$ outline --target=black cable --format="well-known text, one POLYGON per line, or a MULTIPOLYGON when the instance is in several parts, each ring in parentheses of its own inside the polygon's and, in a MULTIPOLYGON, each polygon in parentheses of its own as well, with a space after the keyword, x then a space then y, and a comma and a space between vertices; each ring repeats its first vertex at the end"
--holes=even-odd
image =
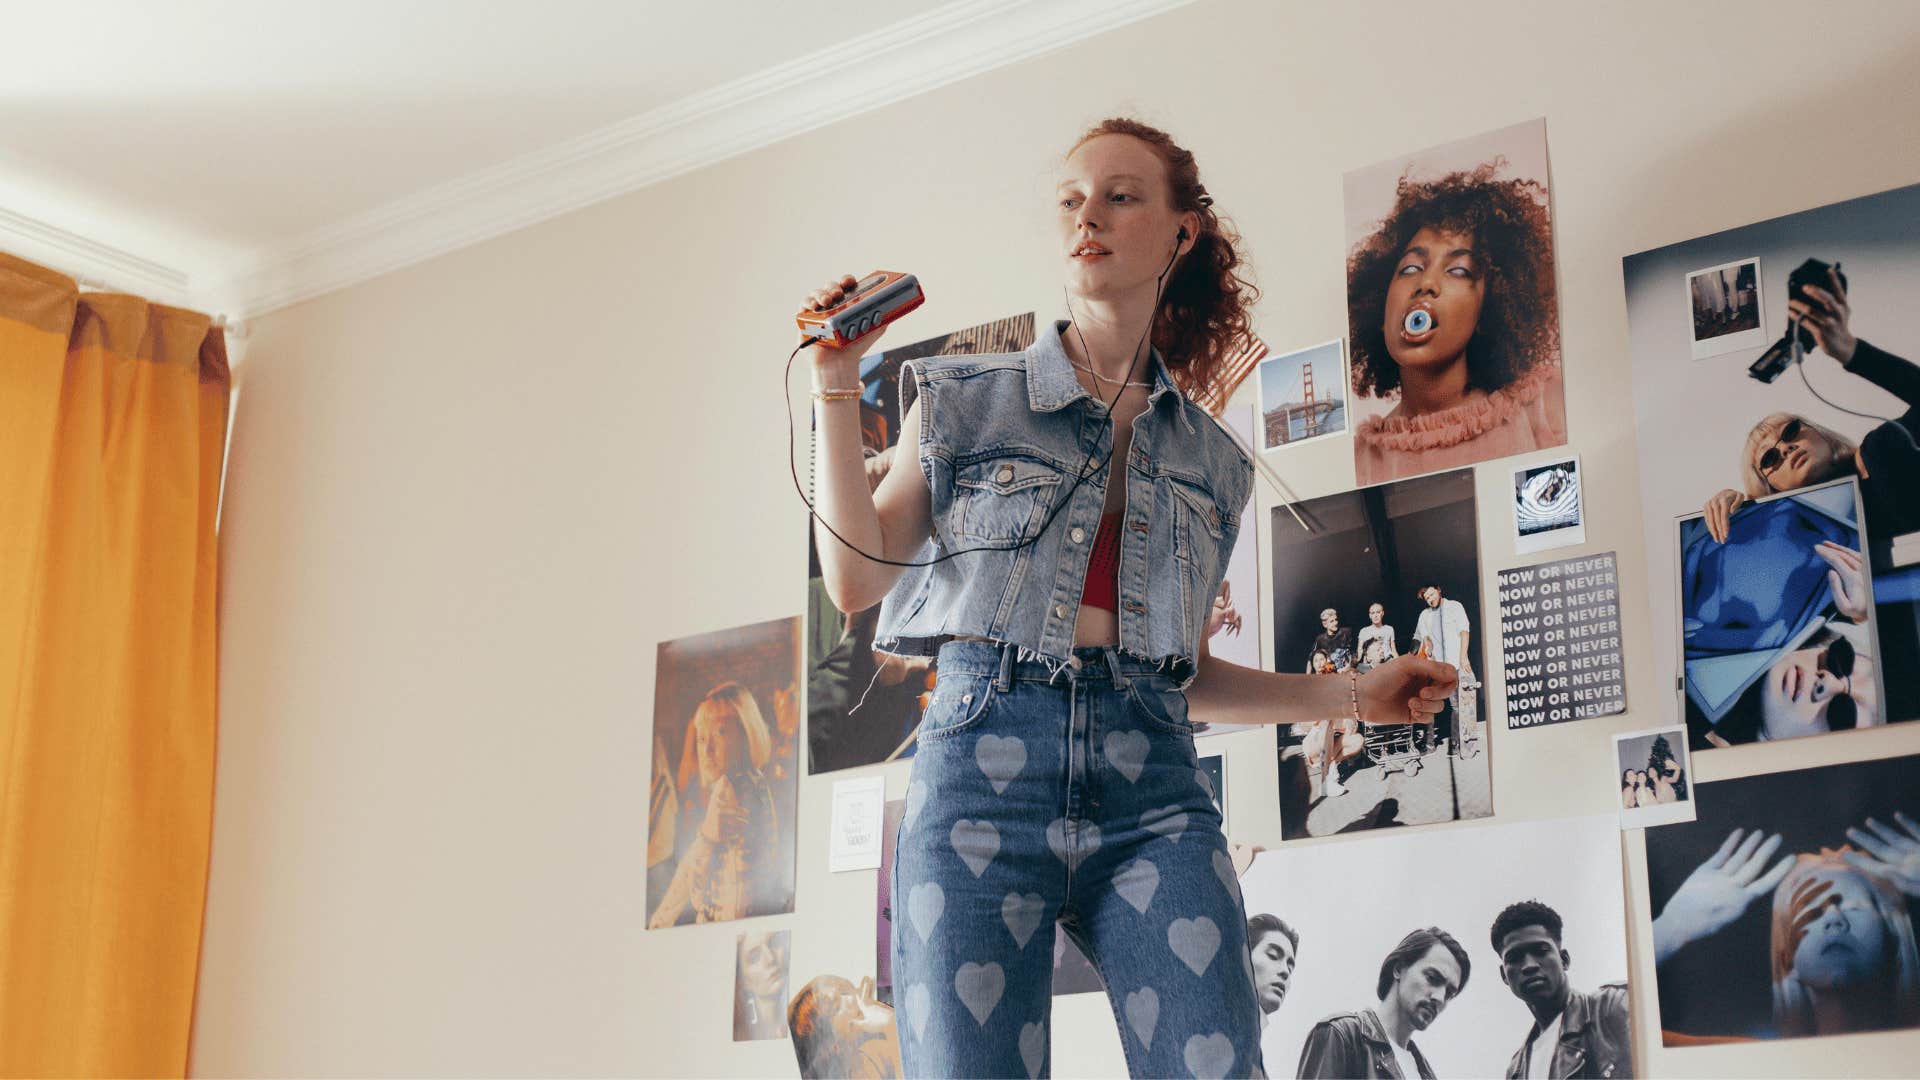
POLYGON ((1914 435, 1897 419, 1853 410, 1840 406, 1826 398, 1812 385, 1805 371, 1804 354, 1799 344, 1797 335, 1799 320, 1794 320, 1788 333, 1795 335, 1794 346, 1797 361, 1795 365, 1806 387, 1818 400, 1837 411, 1858 417, 1872 419, 1891 425, 1903 434, 1916 453, 1920 453, 1920 442, 1916 442, 1914 435))
MULTIPOLYGON (((931 566, 962 555, 984 550, 1015 551, 1038 542, 1080 486, 1090 477, 1106 467, 1111 459, 1113 447, 1109 446, 1106 456, 1090 470, 1083 465, 1065 496, 1050 511, 1035 535, 1008 546, 986 545, 958 549, 930 560, 920 561, 898 561, 874 555, 855 545, 840 534, 818 514, 816 504, 809 498, 799 482, 794 447, 795 437, 791 393, 791 368, 800 351, 815 341, 810 339, 801 341, 790 354, 785 381, 790 471, 796 492, 809 511, 810 521, 816 521, 842 544, 871 561, 891 566, 908 567, 931 566)), ((1141 345, 1145 343, 1157 317, 1165 279, 1181 251, 1177 240, 1167 264, 1156 278, 1156 293, 1152 312, 1135 348, 1132 362, 1113 398, 1104 402, 1111 420, 1112 410, 1139 363, 1141 345)), ((1091 364, 1094 360, 1078 328, 1069 299, 1067 306, 1071 324, 1091 364)), ((1087 464, 1093 463, 1093 453, 1088 453, 1087 464)))

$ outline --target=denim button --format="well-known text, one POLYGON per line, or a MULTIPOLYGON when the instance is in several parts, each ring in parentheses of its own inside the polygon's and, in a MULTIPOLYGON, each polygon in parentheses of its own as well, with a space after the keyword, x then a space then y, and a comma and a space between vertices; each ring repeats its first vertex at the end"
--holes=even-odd
POLYGON ((1009 465, 1002 467, 998 476, 998 482, 1005 483, 1011 482, 1014 477, 1014 469, 1009 465))
POLYGON ((1070 532, 1071 541, 1076 544, 1082 543, 1085 538, 1085 533, 1083 529, 1079 527, 1073 527, 1070 532))
POLYGON ((1056 618, 1064 619, 1066 616, 1066 610, 1064 605, 1056 605, 1054 609, 1054 614, 1056 618))

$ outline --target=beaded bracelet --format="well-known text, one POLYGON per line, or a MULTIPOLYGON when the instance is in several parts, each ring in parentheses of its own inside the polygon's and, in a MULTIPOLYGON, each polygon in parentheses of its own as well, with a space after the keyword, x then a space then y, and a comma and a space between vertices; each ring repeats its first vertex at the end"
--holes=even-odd
POLYGON ((1361 723, 1361 718, 1357 690, 1358 670, 1350 670, 1350 682, 1352 717, 1356 723, 1361 723))

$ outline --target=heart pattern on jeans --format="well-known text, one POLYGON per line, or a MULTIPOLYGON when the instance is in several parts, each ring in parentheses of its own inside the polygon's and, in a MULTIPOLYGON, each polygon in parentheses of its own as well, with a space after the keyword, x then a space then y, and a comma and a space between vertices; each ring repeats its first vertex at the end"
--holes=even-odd
POLYGON ((1046 1026, 1038 1022, 1024 1024, 1019 1033, 1019 1051, 1030 1080, 1037 1078, 1045 1061, 1048 1040, 1046 1026))
POLYGON ((998 736, 989 734, 980 737, 975 746, 976 764, 990 780, 996 794, 1003 794, 1013 779, 1019 775, 1027 761, 1027 751, 1023 741, 1015 736, 998 736))
POLYGON ((1212 865, 1216 875, 1231 894, 1238 895, 1235 871, 1232 860, 1227 852, 1216 849, 1212 855, 1212 865))
POLYGON ((1187 828, 1189 816, 1177 803, 1168 806, 1151 809, 1141 815, 1141 824, 1146 829, 1177 842, 1187 828))
POLYGON ((1117 893, 1141 914, 1145 914, 1160 881, 1160 875, 1156 865, 1143 857, 1126 864, 1114 876, 1113 885, 1117 893))
POLYGON ((1002 919, 1019 948, 1024 949, 1041 922, 1045 904, 1042 894, 1009 892, 1003 899, 1001 911, 1002 919))
POLYGON ((952 826, 949 837, 951 845, 976 878, 980 877, 1001 849, 1001 838, 997 827, 987 820, 974 820, 960 819, 952 826))
POLYGON ((1099 849, 1102 843, 1102 833, 1096 824, 1083 821, 1077 824, 1071 848, 1066 833, 1066 818, 1053 820, 1047 827, 1047 842, 1053 853, 1070 868, 1076 867, 1079 862, 1099 849))
POLYGON ((917 1039, 923 1037, 930 1004, 928 988, 924 985, 916 984, 907 989, 903 1002, 905 1006, 909 1025, 917 1039))
POLYGON ((926 882, 915 886, 909 891, 908 908, 910 919, 924 941, 930 941, 932 932, 944 913, 945 903, 944 890, 937 882, 926 882))
POLYGON ((1203 974, 1220 947, 1222 936, 1217 924, 1204 915, 1190 919, 1175 919, 1168 927, 1167 936, 1170 947, 1183 963, 1198 976, 1203 974))
POLYGON ((1137 782, 1142 773, 1149 754, 1149 740, 1144 733, 1136 730, 1109 732, 1105 737, 1103 746, 1106 758, 1130 783, 1137 782))
POLYGON ((1231 1041, 1224 1033, 1215 1032, 1204 1036, 1196 1034, 1187 1040, 1183 1052, 1184 1061, 1192 1076, 1206 1080, 1219 1080, 1228 1076, 1236 1055, 1231 1041))
POLYGON ((1002 997, 1005 987, 1004 969, 997 963, 980 964, 968 962, 961 965, 954 977, 954 990, 982 1028, 1002 997))
POLYGON ((1124 1010, 1130 1027, 1145 1049, 1150 1050, 1157 1023, 1160 1007, 1157 992, 1151 987, 1145 987, 1127 995, 1124 1004, 1124 1010))

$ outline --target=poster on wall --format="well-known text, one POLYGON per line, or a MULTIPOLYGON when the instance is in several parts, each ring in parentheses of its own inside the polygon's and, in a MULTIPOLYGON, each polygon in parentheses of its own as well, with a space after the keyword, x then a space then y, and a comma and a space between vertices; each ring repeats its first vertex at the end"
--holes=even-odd
POLYGON ((1920 1027, 1920 952, 1916 951, 1913 913, 1920 891, 1920 755, 1778 772, 1700 784, 1696 820, 1646 831, 1647 883, 1661 1028, 1668 1047, 1715 1041, 1811 1037, 1920 1027))
POLYGON ((1586 540, 1582 499, 1582 481, 1578 455, 1546 463, 1519 467, 1512 472, 1514 498, 1515 548, 1516 553, 1532 553, 1553 548, 1583 544, 1586 540))
MULTIPOLYGON (((1920 184, 1779 217, 1629 256, 1624 261, 1639 472, 1656 662, 1664 685, 1676 685, 1682 649, 1678 558, 1672 523, 1685 514, 1702 514, 1716 543, 1728 520, 1757 498, 1856 475, 1860 477, 1867 552, 1881 656, 1888 671, 1920 670, 1920 542, 1900 543, 1920 530, 1920 450, 1908 435, 1920 436, 1920 332, 1909 314, 1920 281, 1920 184), (1701 271, 1754 263, 1752 304, 1736 271, 1726 303, 1765 320, 1757 336, 1737 337, 1740 347, 1695 359, 1700 330, 1689 284, 1701 271), (1803 317, 1797 335, 1787 324, 1803 317)), ((1920 679, 1887 679, 1882 713, 1891 722, 1920 718, 1920 679)), ((1715 316, 1727 327, 1746 323, 1743 313, 1715 316)))
POLYGON ((1346 390, 1346 369, 1343 340, 1335 340, 1263 360, 1259 366, 1261 440, 1256 444, 1263 450, 1272 450, 1347 431, 1346 390))
MULTIPOLYGON (((1210 656, 1257 670, 1263 663, 1259 610, 1260 582, 1257 529, 1251 526, 1256 497, 1251 492, 1242 516, 1243 525, 1227 563, 1217 604, 1224 604, 1223 616, 1207 643, 1210 656)), ((1238 434, 1248 447, 1256 446, 1254 439, 1255 408, 1251 405, 1227 406, 1220 419, 1238 434)), ((1194 724, 1196 736, 1225 734, 1246 730, 1257 725, 1220 724, 1199 721, 1194 724)))
POLYGON ((799 726, 800 618, 794 617, 659 643, 656 663, 647 897, 648 929, 792 912, 795 880, 796 738, 799 726))
POLYGON ((1271 511, 1273 670, 1339 676, 1353 668, 1367 669, 1403 653, 1424 652, 1461 670, 1461 690, 1431 725, 1355 726, 1341 717, 1277 728, 1280 811, 1284 837, 1323 836, 1380 827, 1477 818, 1492 814, 1490 775, 1480 725, 1482 622, 1474 475, 1465 469, 1295 503, 1311 531, 1299 530, 1284 506, 1271 511))
POLYGON ((733 1013, 733 1041, 755 1041, 784 1038, 787 1034, 788 984, 788 962, 790 954, 790 930, 743 932, 737 936, 733 1013))
POLYGON ((1692 794, 1692 773, 1685 728, 1677 726, 1614 734, 1614 767, 1621 801, 1620 820, 1622 828, 1639 828, 1695 820, 1696 812, 1692 794))
POLYGON ((1370 1055, 1404 1054, 1414 1065, 1405 1074, 1488 1077, 1529 1074, 1527 1053, 1538 1015, 1551 1022, 1562 993, 1584 1027, 1585 1063, 1541 1069, 1536 1075, 1632 1077, 1628 975, 1618 827, 1610 815, 1449 830, 1440 844, 1430 835, 1394 835, 1354 843, 1286 847, 1258 855, 1242 880, 1262 1026, 1262 1051, 1270 1076, 1325 1077, 1379 1076, 1370 1055), (1388 1032, 1409 1033, 1405 1045, 1391 1045, 1388 1032))
POLYGON ((1684 711, 1692 747, 1699 749, 1802 737, 1884 724, 1885 685, 1881 653, 1875 631, 1872 585, 1863 559, 1858 484, 1849 478, 1756 500, 1731 515, 1718 538, 1708 518, 1695 514, 1677 522, 1684 711))
POLYGON ((1758 258, 1750 258, 1692 272, 1687 275, 1687 296, 1692 318, 1692 358, 1697 360, 1725 353, 1758 348, 1765 345, 1763 301, 1758 258))
POLYGON ((1357 483, 1367 485, 1564 445, 1566 431, 1545 122, 1542 118, 1406 155, 1346 174, 1344 178, 1349 344, 1357 483))
POLYGON ((1508 729, 1530 728, 1625 712, 1627 703, 1615 552, 1499 571, 1498 586, 1505 707, 1508 729))
MULTIPOLYGON (((912 756, 912 737, 936 680, 933 657, 902 657, 876 652, 872 646, 881 605, 847 616, 837 610, 827 595, 809 521, 809 600, 807 622, 808 768, 811 775, 912 756)), ((876 486, 892 463, 892 449, 898 440, 903 407, 911 407, 912 381, 903 385, 910 399, 902 404, 902 364, 929 357, 1021 351, 1031 345, 1036 331, 1033 313, 1001 319, 867 355, 860 362, 862 396, 859 402, 863 448, 867 455, 870 486, 876 486)))
POLYGON ((839 975, 825 974, 812 977, 792 999, 788 1009, 788 1022, 799 1073, 803 1080, 840 1080, 853 1077, 891 1078, 905 1076, 893 1008, 876 997, 873 980, 863 977, 856 983, 839 975))

